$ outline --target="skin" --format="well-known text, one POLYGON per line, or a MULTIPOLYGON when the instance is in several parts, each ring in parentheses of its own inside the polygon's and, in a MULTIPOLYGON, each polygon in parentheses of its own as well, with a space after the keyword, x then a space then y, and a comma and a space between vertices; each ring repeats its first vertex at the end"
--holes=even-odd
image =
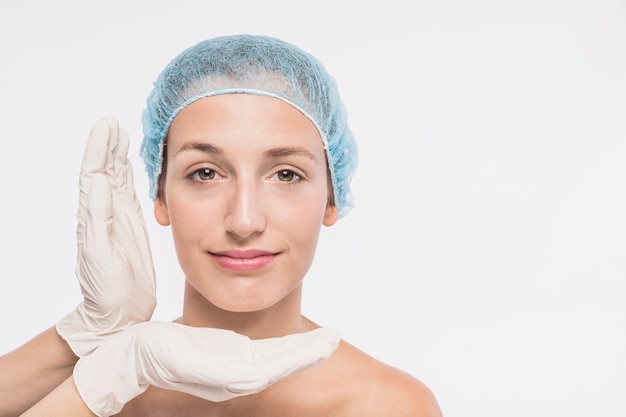
MULTIPOLYGON (((337 208, 328 204, 328 181, 325 154, 318 131, 310 121, 296 109, 279 99, 241 94, 204 98, 186 107, 172 123, 167 140, 167 168, 163 192, 155 203, 155 217, 160 224, 171 226, 179 261, 186 277, 184 308, 181 320, 184 324, 231 329, 254 338, 274 337, 315 329, 317 325, 300 314, 302 282, 313 260, 321 226, 332 226, 338 219, 337 208), (228 269, 212 254, 234 249, 244 250, 253 248, 275 254, 269 264, 254 270, 228 269)), ((222 403, 213 403, 183 394, 152 388, 126 405, 120 416, 273 416, 414 416, 440 416, 441 412, 430 390, 415 378, 376 360, 343 341, 330 359, 321 365, 301 372, 255 395, 236 398, 222 403)))
POLYGON ((55 328, 51 327, 14 351, 0 357, 0 411, 0 416, 16 416, 25 411, 69 377, 78 358, 74 354, 68 345, 57 333, 55 328))
POLYGON ((205 325, 208 316, 215 327, 227 327, 255 338, 281 336, 303 330, 299 319, 302 281, 313 260, 321 225, 332 226, 339 216, 336 207, 327 205, 328 191, 325 155, 319 134, 312 123, 296 109, 278 99, 240 94, 204 98, 185 108, 173 121, 167 139, 167 166, 164 193, 155 203, 155 217, 160 224, 171 227, 179 262, 186 276, 185 298, 182 322, 189 325, 205 325), (232 251, 252 251, 261 251, 268 256, 250 258, 246 261, 218 255, 232 251), (244 263, 268 263, 260 268, 237 266, 244 263))
POLYGON ((81 398, 75 385, 72 377, 69 377, 50 393, 21 415, 23 417, 93 417, 96 415, 90 411, 81 398))
MULTIPOLYGON (((162 192, 154 205, 155 217, 160 224, 171 227, 178 257, 186 278, 183 313, 179 321, 187 325, 230 329, 255 339, 281 336, 315 329, 319 326, 301 314, 302 282, 313 260, 321 226, 332 226, 338 219, 337 208, 330 204, 326 161, 321 139, 314 125, 296 109, 279 99, 241 94, 204 98, 186 107, 173 121, 167 140, 167 165, 162 192)), ((414 377, 374 359, 343 340, 333 355, 324 363, 296 374, 257 394, 215 403, 184 394, 152 387, 128 403, 118 415, 138 417, 212 417, 351 416, 440 417, 442 412, 430 390, 414 377)), ((71 376, 22 416, 81 417, 94 416, 81 401, 71 376)), ((69 357, 64 371, 55 376, 56 380, 67 374, 75 359, 69 357)))

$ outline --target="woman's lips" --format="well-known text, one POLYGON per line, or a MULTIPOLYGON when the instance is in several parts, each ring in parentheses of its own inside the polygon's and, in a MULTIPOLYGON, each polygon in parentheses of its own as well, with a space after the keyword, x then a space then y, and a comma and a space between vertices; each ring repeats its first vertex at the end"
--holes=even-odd
POLYGON ((217 264, 224 268, 236 271, 251 271, 263 268, 274 260, 277 255, 278 254, 265 251, 257 250, 247 250, 243 251, 233 250, 230 250, 221 252, 211 253, 217 264))

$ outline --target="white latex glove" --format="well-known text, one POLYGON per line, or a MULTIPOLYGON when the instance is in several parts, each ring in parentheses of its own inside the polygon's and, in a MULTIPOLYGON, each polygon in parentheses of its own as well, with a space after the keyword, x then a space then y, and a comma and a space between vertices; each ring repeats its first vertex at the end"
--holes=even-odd
POLYGON ((192 327, 170 322, 145 322, 133 326, 106 340, 94 353, 79 360, 74 369, 74 381, 85 404, 98 416, 107 417, 118 413, 126 403, 143 392, 151 385, 161 388, 183 392, 212 401, 223 401, 239 396, 256 393, 300 370, 313 366, 327 359, 338 346, 341 336, 333 329, 321 328, 305 333, 294 334, 279 338, 255 340, 228 330, 192 327))
POLYGON ((135 323, 149 320, 156 305, 155 278, 148 238, 140 206, 134 190, 132 168, 127 156, 129 141, 127 132, 119 128, 117 120, 111 115, 93 125, 83 158, 79 185, 80 189, 77 234, 78 255, 76 273, 84 299, 76 308, 57 323, 57 332, 66 341, 77 356, 82 357, 92 352, 108 337, 135 323))

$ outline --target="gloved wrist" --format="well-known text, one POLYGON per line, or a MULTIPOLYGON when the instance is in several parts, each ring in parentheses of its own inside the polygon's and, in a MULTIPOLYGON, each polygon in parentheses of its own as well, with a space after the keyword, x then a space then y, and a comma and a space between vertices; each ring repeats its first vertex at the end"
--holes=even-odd
POLYGON ((136 317, 131 320, 132 315, 126 311, 119 311, 111 312, 106 316, 98 317, 92 312, 86 311, 84 301, 73 310, 56 323, 56 330, 60 337, 66 341, 70 348, 76 356, 81 357, 89 355, 101 345, 106 339, 136 323, 150 320, 151 314, 147 314, 141 317, 136 317))
POLYGON ((70 348, 77 357, 82 357, 90 354, 108 337, 117 332, 109 330, 104 332, 101 328, 99 331, 95 331, 94 328, 87 325, 90 321, 84 312, 81 303, 77 308, 69 313, 56 323, 56 330, 60 337, 65 340, 70 348))

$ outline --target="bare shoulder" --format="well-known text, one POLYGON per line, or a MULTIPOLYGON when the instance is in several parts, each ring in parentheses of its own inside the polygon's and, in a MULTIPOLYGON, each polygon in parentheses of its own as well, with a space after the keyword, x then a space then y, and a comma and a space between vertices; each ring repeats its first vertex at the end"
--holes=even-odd
POLYGON ((403 371, 375 359, 347 343, 342 342, 342 346, 338 353, 341 359, 344 375, 350 375, 349 380, 345 382, 350 384, 353 395, 349 396, 352 400, 349 405, 350 411, 347 415, 357 415, 361 417, 373 416, 378 417, 384 416, 405 417, 441 417, 442 413, 435 397, 431 390, 417 378, 403 371))

